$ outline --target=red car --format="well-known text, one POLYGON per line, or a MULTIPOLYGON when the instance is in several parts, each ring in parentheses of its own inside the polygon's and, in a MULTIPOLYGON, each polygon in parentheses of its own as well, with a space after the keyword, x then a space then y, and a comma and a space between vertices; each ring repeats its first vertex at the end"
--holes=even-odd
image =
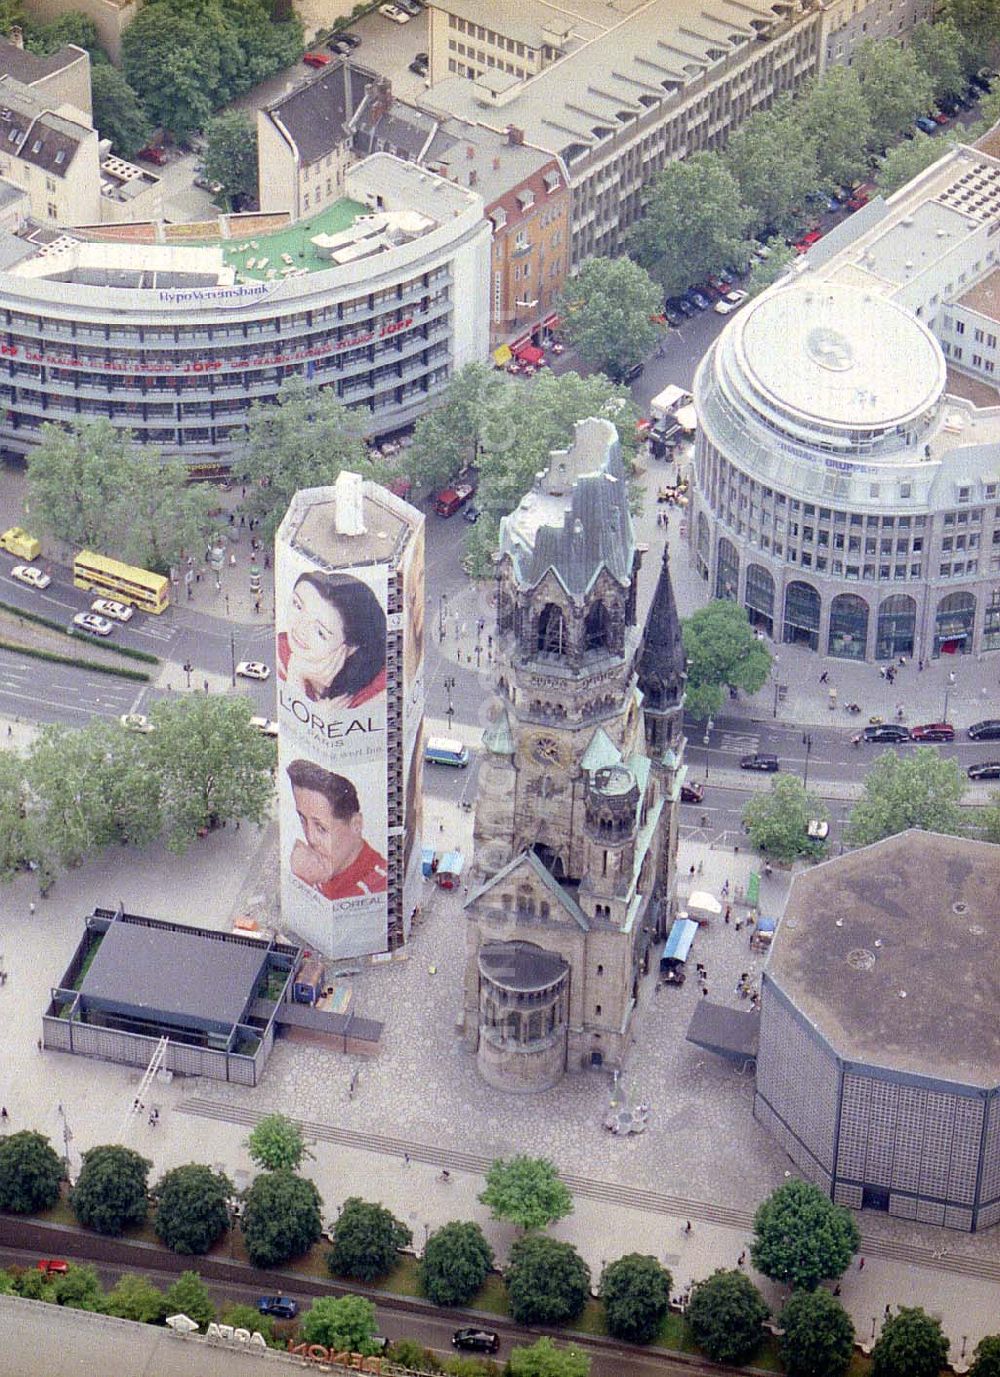
POLYGON ((852 211, 857 211, 867 204, 875 190, 874 185, 870 183, 864 183, 853 190, 851 195, 847 202, 848 209, 852 211))
POLYGON ((64 1274, 68 1272, 68 1264, 64 1259, 50 1258, 45 1258, 37 1260, 36 1268, 47 1276, 59 1274, 64 1274))
POLYGON ((914 741, 926 741, 931 742, 952 741, 955 736, 955 730, 953 724, 943 723, 932 723, 915 726, 910 729, 910 738, 914 741))
POLYGON ((303 55, 303 62, 313 68, 320 69, 330 64, 331 58, 326 54, 314 52, 309 52, 303 55))
POLYGON ((166 164, 167 158, 165 151, 160 147, 155 145, 148 145, 139 151, 137 155, 138 159, 153 163, 158 166, 162 166, 166 164))

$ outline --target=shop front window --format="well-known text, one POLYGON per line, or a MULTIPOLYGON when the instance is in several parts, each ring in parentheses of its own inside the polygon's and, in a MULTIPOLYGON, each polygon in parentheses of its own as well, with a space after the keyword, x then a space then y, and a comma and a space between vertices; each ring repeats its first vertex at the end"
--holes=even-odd
POLYGON ((975 613, 975 599, 971 593, 957 592, 948 595, 939 602, 936 615, 933 656, 971 653, 975 613))
POLYGON ((762 628, 768 636, 773 636, 775 587, 773 577, 765 567, 757 564, 750 564, 747 569, 745 599, 745 605, 751 625, 762 628))
POLYGON ((878 611, 875 654, 877 660, 891 660, 901 656, 913 656, 915 641, 916 603, 912 597, 905 595, 894 595, 883 600, 878 611))
POLYGON ((715 598, 736 601, 739 579, 739 558, 733 543, 723 537, 718 544, 715 598))
POLYGON ((809 584, 796 580, 789 584, 785 593, 785 601, 783 639, 785 643, 804 644, 813 650, 819 649, 819 633, 821 602, 818 592, 809 584))
POLYGON ((861 660, 865 659, 869 613, 869 608, 865 600, 855 595, 843 594, 834 598, 831 604, 827 654, 834 657, 861 660))

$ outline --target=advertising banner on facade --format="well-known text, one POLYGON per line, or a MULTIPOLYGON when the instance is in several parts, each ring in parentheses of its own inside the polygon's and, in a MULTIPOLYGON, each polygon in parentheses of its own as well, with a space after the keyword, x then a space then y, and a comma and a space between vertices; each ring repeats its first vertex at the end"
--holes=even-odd
POLYGON ((425 552, 425 533, 422 518, 407 547, 401 564, 404 590, 403 661, 404 666, 403 735, 405 789, 404 793, 403 904, 404 935, 408 937, 412 913, 418 904, 422 882, 420 863, 422 840, 423 722, 424 706, 425 552))
POLYGON ((279 545, 276 575, 276 665, 278 681, 279 762, 278 783, 283 923, 329 957, 352 957, 384 951, 387 946, 387 875, 388 825, 386 730, 387 569, 381 564, 328 573, 289 545, 279 545))

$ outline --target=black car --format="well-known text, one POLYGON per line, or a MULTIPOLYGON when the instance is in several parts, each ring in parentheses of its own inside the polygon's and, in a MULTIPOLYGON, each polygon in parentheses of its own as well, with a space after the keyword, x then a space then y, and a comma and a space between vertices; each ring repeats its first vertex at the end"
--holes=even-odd
POLYGON ((742 756, 740 762, 740 769, 765 772, 777 772, 780 768, 778 759, 774 754, 758 753, 742 756))
POLYGON ((464 521, 470 524, 477 524, 481 514, 480 509, 470 504, 465 507, 462 513, 464 521))
POLYGON ((346 55, 350 53, 362 43, 360 37, 350 32, 336 34, 326 43, 327 49, 341 55, 346 55))
POLYGON ((298 1313, 298 1303, 293 1299, 279 1295, 275 1296, 263 1296, 258 1299, 257 1308, 260 1314, 279 1319, 294 1319, 298 1313))
POLYGON ((641 376, 645 365, 641 362, 633 364, 626 368, 609 368, 610 375, 615 382, 621 385, 630 385, 641 376))
POLYGON ((673 328, 679 328, 683 323, 684 317, 678 312, 669 307, 664 310, 664 315, 669 325, 673 328))
POLYGON ((966 769, 969 780, 977 780, 1000 779, 1000 761, 987 761, 971 765, 966 769))
POLYGON ((681 787, 680 796, 682 802, 699 804, 703 801, 704 793, 704 788, 699 782, 686 782, 681 787))
POLYGON ((464 1327, 455 1331, 452 1338, 453 1346, 457 1348, 477 1351, 494 1353, 498 1350, 500 1341, 497 1333, 476 1327, 464 1327))
POLYGON ((897 743, 911 740, 908 728, 897 723, 884 723, 865 727, 861 737, 866 742, 890 742, 897 743))
POLYGON ((967 733, 968 737, 973 740, 1000 740, 1000 719, 985 719, 969 727, 967 733))
POLYGON ((694 307, 682 297, 668 297, 665 303, 667 309, 673 311, 685 318, 691 318, 697 313, 694 307))
POLYGON ((425 52, 418 52, 409 66, 410 71, 419 76, 426 76, 429 69, 429 55, 425 52))

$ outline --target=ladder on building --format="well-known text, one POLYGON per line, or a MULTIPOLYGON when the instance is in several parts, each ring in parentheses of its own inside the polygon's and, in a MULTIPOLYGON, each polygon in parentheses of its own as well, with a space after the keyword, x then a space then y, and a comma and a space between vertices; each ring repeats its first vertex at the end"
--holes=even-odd
POLYGON ((119 1136, 122 1141, 126 1138, 139 1114, 145 1110, 145 1100, 150 1086, 163 1063, 169 1043, 168 1038, 164 1036, 159 1039, 131 1104, 126 1111, 119 1136))

